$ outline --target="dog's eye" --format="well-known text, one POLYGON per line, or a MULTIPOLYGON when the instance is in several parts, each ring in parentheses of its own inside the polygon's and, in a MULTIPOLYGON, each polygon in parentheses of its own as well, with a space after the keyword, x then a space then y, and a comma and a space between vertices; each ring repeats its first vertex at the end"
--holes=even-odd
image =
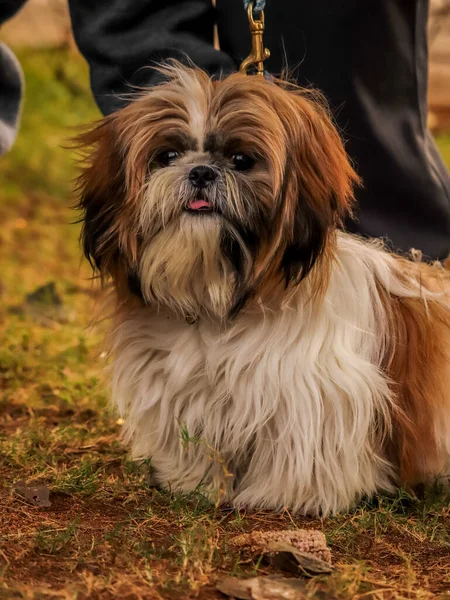
POLYGON ((168 150, 159 153, 157 159, 161 166, 167 166, 176 159, 179 155, 180 154, 176 151, 172 150, 168 150))
POLYGON ((245 171, 250 169, 254 166, 255 162, 253 158, 246 154, 242 153, 236 153, 231 157, 235 168, 238 171, 245 171))

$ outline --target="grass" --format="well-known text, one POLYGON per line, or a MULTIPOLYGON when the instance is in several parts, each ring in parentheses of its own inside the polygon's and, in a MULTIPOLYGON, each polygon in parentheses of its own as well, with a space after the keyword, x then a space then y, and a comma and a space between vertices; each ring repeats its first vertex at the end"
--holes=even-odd
MULTIPOLYGON (((224 573, 241 577, 272 572, 256 557, 245 557, 229 547, 230 536, 255 529, 319 528, 326 533, 337 569, 333 575, 308 582, 310 597, 360 598, 442 598, 450 588, 450 493, 431 487, 418 499, 400 491, 395 498, 382 497, 362 504, 349 514, 321 520, 263 513, 249 514, 217 508, 197 493, 181 496, 148 488, 146 470, 130 462, 119 440, 121 423, 110 410, 102 370, 101 342, 105 324, 90 325, 90 318, 101 296, 90 280, 90 270, 81 258, 78 243, 79 226, 73 224, 71 182, 75 174, 71 153, 60 147, 75 127, 99 116, 88 91, 86 67, 77 55, 65 50, 20 53, 27 77, 27 94, 21 132, 14 150, 1 160, 0 185, 3 201, 0 208, 2 269, 0 273, 0 502, 0 598, 57 599, 220 598, 214 583, 224 573), (35 507, 13 491, 17 481, 46 485, 50 492, 51 508, 35 507), (28 295, 49 282, 56 284, 38 299, 26 299, 28 295)), ((450 136, 439 141, 450 164, 450 136)))

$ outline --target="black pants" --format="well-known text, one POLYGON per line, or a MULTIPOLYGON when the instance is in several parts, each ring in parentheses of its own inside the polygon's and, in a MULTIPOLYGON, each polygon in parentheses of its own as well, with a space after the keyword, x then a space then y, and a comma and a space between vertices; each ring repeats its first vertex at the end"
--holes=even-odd
MULTIPOLYGON (((428 0, 267 0, 265 44, 272 52, 266 64, 269 71, 277 75, 288 64, 300 85, 317 87, 326 95, 345 140, 347 149, 365 186, 356 193, 359 207, 356 220, 347 223, 349 230, 370 236, 388 238, 395 250, 421 249, 429 258, 444 258, 450 253, 450 177, 426 128, 427 92, 427 51, 426 28, 428 9, 428 0)), ((188 55, 195 63, 213 73, 235 69, 249 52, 250 42, 247 19, 242 0, 218 0, 215 13, 209 0, 71 0, 72 19, 76 38, 91 67, 92 86, 100 107, 107 114, 121 103, 110 94, 125 91, 127 81, 139 84, 152 83, 152 75, 143 66, 166 57, 188 55), (218 23, 221 52, 212 49, 213 21, 218 23)))

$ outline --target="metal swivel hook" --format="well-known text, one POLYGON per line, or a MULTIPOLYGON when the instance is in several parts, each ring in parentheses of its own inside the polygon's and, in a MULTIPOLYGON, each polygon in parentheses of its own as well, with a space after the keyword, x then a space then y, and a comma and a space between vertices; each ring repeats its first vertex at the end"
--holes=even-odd
POLYGON ((270 57, 270 51, 266 48, 264 48, 263 38, 264 28, 264 11, 259 12, 259 18, 255 20, 253 13, 253 2, 250 2, 248 6, 247 11, 252 39, 252 49, 250 54, 242 63, 240 67, 240 73, 247 75, 249 70, 254 66, 257 75, 264 76, 264 70, 263 61, 270 57))

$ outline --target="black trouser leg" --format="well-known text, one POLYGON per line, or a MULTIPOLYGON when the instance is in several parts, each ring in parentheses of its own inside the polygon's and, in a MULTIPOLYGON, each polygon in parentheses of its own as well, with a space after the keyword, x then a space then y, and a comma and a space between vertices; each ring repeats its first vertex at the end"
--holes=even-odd
MULTIPOLYGON (((427 94, 427 48, 426 31, 428 1, 424 0, 301 0, 267 0, 265 41, 272 54, 266 65, 271 72, 279 74, 285 64, 295 68, 294 74, 300 85, 312 85, 323 91, 329 101, 347 144, 347 149, 364 181, 364 187, 356 192, 359 205, 357 220, 348 223, 349 230, 369 236, 389 238, 393 249, 406 251, 413 247, 422 250, 427 257, 443 259, 450 253, 450 177, 426 128, 427 94)), ((250 42, 246 15, 242 7, 242 0, 217 0, 218 23, 221 48, 238 62, 248 54, 250 42)))

